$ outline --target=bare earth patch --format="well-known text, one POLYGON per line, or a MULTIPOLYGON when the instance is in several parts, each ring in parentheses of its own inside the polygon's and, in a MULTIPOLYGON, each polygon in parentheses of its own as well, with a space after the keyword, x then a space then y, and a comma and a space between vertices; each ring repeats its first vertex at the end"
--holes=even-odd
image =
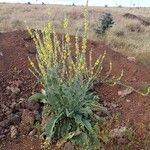
MULTIPOLYGON (((23 150, 40 150, 40 141, 33 136, 29 136, 34 129, 33 125, 37 118, 37 111, 41 108, 28 105, 27 98, 34 92, 40 89, 37 85, 35 79, 28 69, 29 67, 28 56, 34 58, 35 56, 35 47, 31 39, 26 31, 14 31, 16 32, 11 32, 0 34, 0 45, 3 56, 0 55, 0 137, 0 141, 3 141, 0 147, 0 149, 5 150, 20 150, 20 148, 23 150), (11 138, 11 130, 15 128, 15 136, 18 138, 11 138), (23 124, 29 124, 24 126, 26 132, 22 132, 24 128, 23 124), (23 117, 27 114, 28 117, 23 117), (31 53, 32 50, 34 53, 31 53)), ((127 90, 120 86, 111 87, 108 85, 96 85, 95 89, 98 93, 102 97, 105 104, 110 110, 114 114, 120 114, 119 123, 114 123, 110 130, 115 129, 115 134, 118 130, 114 128, 121 127, 133 128, 136 134, 136 142, 139 143, 132 146, 137 149, 145 148, 145 140, 149 131, 150 115, 150 96, 145 97, 141 96, 134 92, 128 93, 123 96, 118 95, 118 91, 122 91, 127 90)), ((107 47, 103 43, 90 41, 88 43, 88 48, 94 49, 94 57, 96 58, 99 54, 103 54, 106 50, 105 71, 106 73, 108 70, 108 63, 111 59, 113 66, 113 74, 119 76, 121 71, 124 70, 124 74, 122 82, 132 86, 138 89, 142 89, 147 83, 150 83, 150 67, 135 61, 130 61, 127 56, 123 56, 107 47)), ((115 143, 111 143, 108 147, 115 148, 115 143)), ((74 41, 72 36, 72 42, 74 41)))

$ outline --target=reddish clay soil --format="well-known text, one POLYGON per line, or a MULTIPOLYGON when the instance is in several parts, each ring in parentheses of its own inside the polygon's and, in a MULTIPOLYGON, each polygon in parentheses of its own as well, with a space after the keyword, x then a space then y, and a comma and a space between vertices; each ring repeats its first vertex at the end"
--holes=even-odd
MULTIPOLYGON (((28 57, 34 57, 36 52, 35 47, 27 32, 25 31, 14 31, 16 32, 0 33, 0 52, 2 52, 2 55, 0 55, 0 105, 4 104, 9 107, 15 100, 18 104, 21 98, 27 99, 32 93, 38 90, 37 84, 35 79, 28 69, 30 66, 28 61, 28 57), (20 92, 14 95, 11 93, 7 92, 7 88, 14 81, 19 81, 19 86, 20 92)), ((136 134, 136 140, 139 144, 135 144, 133 149, 138 149, 145 148, 143 144, 147 135, 149 131, 150 119, 150 96, 144 97, 136 93, 132 93, 122 98, 118 95, 118 91, 125 89, 125 88, 120 86, 116 86, 112 87, 108 85, 97 85, 95 89, 98 93, 103 99, 105 103, 109 108, 112 114, 120 114, 119 120, 119 124, 114 123, 112 128, 120 126, 132 127, 136 134)), ((107 53, 106 59, 104 63, 106 68, 103 70, 108 71, 108 61, 111 60, 113 65, 113 69, 112 74, 116 75, 120 75, 121 70, 124 70, 124 75, 122 81, 124 83, 132 86, 137 89, 141 89, 146 83, 150 83, 150 67, 144 65, 139 62, 135 62, 131 60, 127 59, 127 57, 115 52, 103 44, 101 43, 96 43, 92 41, 88 41, 88 48, 92 48, 94 51, 94 55, 96 58, 99 54, 103 54, 105 50, 107 53)), ((40 141, 36 139, 32 138, 28 136, 19 136, 17 139, 13 140, 8 137, 2 142, 0 144, 0 149, 5 150, 31 150, 40 150, 40 141)), ((6 116, 2 114, 0 120, 1 122, 6 116)), ((115 149, 115 145, 112 145, 110 149, 115 149)))

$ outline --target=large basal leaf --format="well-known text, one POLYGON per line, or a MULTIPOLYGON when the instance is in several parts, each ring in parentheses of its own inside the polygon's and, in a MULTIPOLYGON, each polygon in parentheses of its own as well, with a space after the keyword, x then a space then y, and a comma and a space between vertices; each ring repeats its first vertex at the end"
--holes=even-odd
POLYGON ((58 115, 57 115, 50 117, 45 127, 45 130, 47 135, 50 139, 50 141, 54 132, 54 128, 58 120, 62 115, 62 114, 58 115))
POLYGON ((94 133, 94 131, 92 127, 90 122, 88 120, 84 119, 82 119, 82 125, 84 125, 87 130, 91 133, 94 133))
POLYGON ((47 99, 46 95, 45 95, 41 93, 37 93, 33 95, 29 98, 30 102, 31 100, 38 101, 44 103, 46 103, 46 99, 47 99))

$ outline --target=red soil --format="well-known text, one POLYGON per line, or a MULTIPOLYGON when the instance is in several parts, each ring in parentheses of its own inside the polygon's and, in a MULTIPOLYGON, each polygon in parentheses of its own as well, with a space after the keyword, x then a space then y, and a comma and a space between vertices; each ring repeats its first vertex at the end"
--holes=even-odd
MULTIPOLYGON (((33 75, 29 72, 28 68, 29 68, 28 56, 34 57, 34 45, 30 39, 27 39, 29 36, 27 32, 23 31, 14 31, 16 32, 11 32, 0 34, 0 52, 2 50, 3 56, 0 55, 0 104, 5 104, 10 105, 14 100, 18 103, 20 98, 27 98, 31 95, 33 91, 37 90, 36 85, 36 81, 33 77, 33 75), (20 87, 21 91, 20 94, 14 97, 6 92, 6 87, 9 86, 10 82, 11 81, 17 80, 15 79, 23 81, 20 87)), ((128 95, 124 98, 120 98, 118 95, 118 91, 125 88, 119 86, 111 87, 108 85, 100 85, 96 86, 96 91, 101 94, 106 104, 116 104, 116 108, 111 107, 111 111, 114 113, 120 113, 120 118, 119 122, 120 126, 122 125, 133 128, 138 136, 137 140, 140 146, 135 149, 143 148, 143 142, 149 130, 148 128, 150 121, 150 96, 144 97, 139 95, 135 93, 128 95), (129 100, 129 102, 126 101, 129 100)), ((132 62, 127 59, 127 57, 115 52, 101 43, 96 43, 92 41, 88 41, 88 48, 92 48, 94 51, 94 55, 95 57, 101 54, 103 54, 105 50, 107 53, 105 64, 106 68, 105 71, 107 71, 108 65, 108 61, 111 60, 113 65, 113 69, 112 74, 116 75, 120 75, 121 70, 124 70, 124 74, 122 82, 132 86, 140 90, 146 83, 150 83, 150 67, 144 65, 139 62, 132 62)), ((2 149, 7 150, 30 150, 28 149, 36 150, 40 149, 38 143, 35 139, 30 141, 30 138, 23 138, 18 140, 13 140, 9 142, 4 146, 2 146, 2 149)), ((113 124, 117 127, 118 125, 113 124)))

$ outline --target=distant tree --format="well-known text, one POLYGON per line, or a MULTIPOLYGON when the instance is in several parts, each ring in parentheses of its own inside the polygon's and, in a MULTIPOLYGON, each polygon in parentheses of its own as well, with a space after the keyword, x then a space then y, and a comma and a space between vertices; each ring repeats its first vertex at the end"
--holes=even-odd
POLYGON ((118 8, 122 8, 122 5, 118 5, 118 8))
POLYGON ((109 5, 105 5, 106 9, 108 6, 109 5))
POLYGON ((74 2, 72 5, 72 6, 76 6, 74 2))
POLYGON ((95 30, 98 35, 102 35, 105 34, 106 31, 113 26, 114 23, 113 18, 111 14, 112 13, 106 13, 101 17, 100 18, 100 23, 99 21, 98 26, 95 30))
POLYGON ((44 1, 43 3, 42 1, 42 5, 45 5, 44 1))
POLYGON ((28 5, 31 5, 31 2, 27 2, 28 5))

